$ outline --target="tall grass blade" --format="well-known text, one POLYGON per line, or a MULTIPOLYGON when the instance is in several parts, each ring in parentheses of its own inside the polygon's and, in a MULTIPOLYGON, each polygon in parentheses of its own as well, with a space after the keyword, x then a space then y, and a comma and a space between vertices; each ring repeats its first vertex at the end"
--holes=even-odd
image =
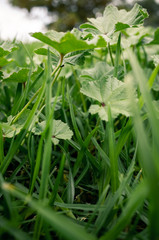
POLYGON ((60 235, 65 239, 70 240, 72 239, 77 240, 96 240, 96 237, 86 232, 83 227, 78 224, 67 217, 61 215, 56 212, 49 207, 46 206, 39 201, 34 200, 30 197, 21 192, 12 185, 5 182, 2 183, 2 188, 6 191, 10 192, 12 195, 22 200, 30 205, 30 207, 37 211, 40 216, 60 235))

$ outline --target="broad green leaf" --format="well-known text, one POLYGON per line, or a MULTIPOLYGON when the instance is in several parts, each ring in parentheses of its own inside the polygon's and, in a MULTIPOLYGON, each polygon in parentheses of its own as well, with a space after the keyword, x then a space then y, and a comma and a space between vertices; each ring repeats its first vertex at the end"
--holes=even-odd
POLYGON ((107 121, 108 121, 108 105, 110 105, 112 116, 112 118, 116 118, 119 114, 122 114, 126 116, 130 116, 131 114, 131 110, 128 99, 126 89, 126 83, 122 82, 115 78, 110 76, 103 78, 99 81, 100 80, 94 81, 86 81, 82 83, 82 85, 81 92, 87 96, 99 102, 99 105, 91 105, 90 110, 89 108, 90 113, 94 114, 98 113, 101 119, 107 121))
POLYGON ((13 59, 7 59, 4 57, 0 57, 0 67, 6 66, 8 64, 14 61, 13 59))
POLYGON ((106 43, 103 37, 99 36, 98 39, 97 38, 95 42, 85 42, 85 41, 81 39, 76 37, 73 33, 69 32, 63 33, 61 32, 59 33, 53 30, 50 31, 44 34, 40 32, 32 33, 31 35, 35 38, 43 42, 52 47, 60 53, 60 54, 65 55, 68 53, 75 52, 75 51, 91 49, 98 47, 105 47, 106 45, 106 43))
POLYGON ((104 34, 109 36, 113 34, 116 31, 120 31, 127 28, 136 26, 144 23, 144 19, 148 17, 148 15, 147 11, 137 4, 135 4, 131 11, 127 11, 123 9, 122 10, 118 10, 116 6, 110 5, 106 7, 102 17, 92 18, 88 18, 88 22, 89 20, 90 24, 85 25, 82 25, 82 28, 90 28, 90 25, 91 24, 91 27, 94 31, 94 28, 98 30, 99 32, 99 34, 104 34))
MULTIPOLYGON (((89 54, 87 51, 83 50, 79 51, 77 51, 66 54, 63 61, 63 64, 68 63, 66 64, 75 65, 82 65, 84 63, 85 57, 86 56, 89 54)), ((57 65, 59 61, 59 56, 58 56, 54 53, 51 51, 50 50, 52 63, 53 65, 57 65)), ((38 48, 40 49, 36 49, 35 52, 36 54, 41 55, 47 56, 48 54, 48 49, 44 48, 38 48)))
MULTIPOLYGON (((43 47, 36 49, 34 52, 39 55, 42 55, 47 56, 48 54, 48 49, 43 47)), ((52 54, 51 50, 50 53, 52 54)))
POLYGON ((23 83, 27 81, 28 79, 29 69, 27 68, 19 68, 17 72, 15 71, 14 71, 11 73, 10 74, 4 73, 4 76, 3 81, 8 82, 16 82, 23 83))
POLYGON ((17 50, 17 46, 16 46, 13 44, 9 42, 4 42, 4 43, 0 45, 0 58, 6 56, 10 53, 16 50, 17 50))
MULTIPOLYGON (((59 56, 58 52, 56 51, 52 48, 50 49, 49 47, 49 53, 50 51, 51 58, 53 65, 57 65, 60 57, 59 56)), ((34 52, 39 55, 48 56, 48 48, 42 47, 37 49, 34 51, 34 52)))
POLYGON ((113 75, 114 68, 111 66, 107 64, 105 63, 107 62, 97 62, 95 67, 83 70, 81 76, 82 80, 86 81, 88 80, 90 81, 95 80, 99 80, 104 77, 109 75, 113 75))
POLYGON ((63 61, 64 65, 66 63, 72 65, 83 65, 85 60, 85 57, 89 55, 90 55, 88 51, 84 50, 80 50, 82 51, 77 51, 70 53, 66 54, 64 58, 64 63, 63 61))
MULTIPOLYGON (((53 143, 56 145, 59 143, 59 139, 63 139, 66 140, 66 139, 70 140, 72 137, 73 133, 68 126, 68 125, 60 120, 53 120, 53 124, 52 139, 53 143)), ((41 135, 41 134, 44 130, 46 125, 46 121, 42 121, 42 122, 36 124, 36 125, 32 130, 32 132, 36 135, 41 135)))
POLYGON ((29 109, 28 109, 23 112, 23 113, 19 118, 13 125, 12 122, 14 118, 13 116, 10 116, 7 118, 7 122, 3 123, 1 123, 2 126, 3 136, 7 138, 11 138, 15 135, 18 135, 20 131, 23 127, 24 125, 28 115, 29 115, 30 111, 29 109))

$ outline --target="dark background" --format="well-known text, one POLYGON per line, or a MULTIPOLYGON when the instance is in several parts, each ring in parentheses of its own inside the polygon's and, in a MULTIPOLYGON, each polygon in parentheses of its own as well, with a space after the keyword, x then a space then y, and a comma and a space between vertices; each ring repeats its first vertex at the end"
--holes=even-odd
MULTIPOLYGON (((86 22, 88 17, 94 17, 97 12, 102 13, 106 5, 110 3, 114 3, 117 1, 105 0, 10 0, 11 5, 17 6, 21 8, 25 8, 30 12, 33 7, 47 7, 48 11, 57 16, 57 21, 52 23, 47 26, 50 29, 55 29, 59 31, 64 31, 69 30, 80 25, 82 23, 86 22)), ((151 25, 155 27, 159 26, 159 4, 156 3, 155 0, 142 0, 140 1, 136 1, 138 3, 148 10, 150 16, 148 20, 146 20, 145 24, 147 25, 151 25)), ((127 0, 122 0, 124 1, 119 1, 118 7, 120 8, 124 8, 129 9, 134 5, 135 1, 134 1, 132 5, 128 4, 127 0)))

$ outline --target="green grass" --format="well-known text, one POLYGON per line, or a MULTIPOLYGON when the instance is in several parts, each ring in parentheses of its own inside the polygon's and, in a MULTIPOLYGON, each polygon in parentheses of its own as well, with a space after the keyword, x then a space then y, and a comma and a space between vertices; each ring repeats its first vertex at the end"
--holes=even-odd
POLYGON ((158 189, 159 177, 159 86, 159 43, 157 39, 158 30, 141 26, 148 15, 138 4, 129 12, 120 12, 114 7, 107 7, 102 19, 89 19, 89 23, 81 25, 82 31, 75 29, 70 33, 60 33, 55 32, 44 34, 38 33, 32 34, 43 43, 26 44, 5 42, 0 43, 0 212, 0 239, 44 239, 93 240, 97 239, 104 240, 110 239, 141 240, 159 240, 159 193, 158 189), (112 17, 118 11, 122 23, 112 17), (112 21, 110 25, 102 25, 105 18, 112 21))

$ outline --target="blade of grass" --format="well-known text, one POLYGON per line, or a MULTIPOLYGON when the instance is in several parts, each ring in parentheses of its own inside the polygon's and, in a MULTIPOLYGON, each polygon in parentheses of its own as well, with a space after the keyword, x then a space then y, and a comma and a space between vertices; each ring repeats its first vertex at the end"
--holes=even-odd
POLYGON ((133 157, 131 164, 128 169, 125 176, 120 184, 118 189, 114 194, 110 193, 107 197, 104 203, 104 204, 106 207, 106 209, 102 212, 99 215, 96 220, 95 225, 94 233, 96 233, 97 234, 103 226, 108 218, 108 217, 115 205, 117 201, 121 195, 125 188, 127 183, 128 183, 131 176, 134 170, 135 161, 136 157, 136 155, 137 147, 133 157))
POLYGON ((112 66, 114 66, 114 62, 111 49, 110 43, 108 43, 108 52, 110 56, 112 66))
POLYGON ((98 130, 98 126, 94 128, 89 134, 85 140, 83 144, 84 145, 80 150, 78 154, 78 156, 74 165, 73 172, 73 176, 76 176, 77 173, 80 165, 81 165, 81 162, 83 158, 85 153, 86 153, 86 149, 87 149, 89 144, 92 137, 96 132, 98 130))
POLYGON ((14 239, 19 240, 31 240, 31 239, 28 234, 25 233, 19 229, 14 226, 14 224, 13 224, 8 220, 1 216, 0 217, 0 228, 5 230, 8 233, 14 237, 14 239))
POLYGON ((8 167, 11 162, 13 157, 20 145, 22 141, 26 135, 27 132, 37 109, 39 105, 43 95, 44 91, 45 84, 44 82, 39 92, 39 94, 37 100, 34 105, 28 117, 24 126, 19 134, 13 143, 11 148, 10 150, 4 159, 4 161, 2 165, 1 166, 0 170, 3 175, 6 171, 8 167))
POLYGON ((116 50, 115 62, 114 69, 114 77, 117 77, 119 63, 120 57, 120 49, 121 37, 121 33, 119 33, 119 34, 116 50))
POLYGON ((73 203, 74 201, 75 194, 75 190, 74 177, 73 177, 71 168, 69 165, 69 175, 67 187, 67 202, 69 203, 73 203))
POLYGON ((108 110, 108 126, 109 142, 109 153, 110 163, 111 179, 111 189, 113 193, 116 191, 119 185, 118 170, 118 156, 115 154, 116 150, 116 145, 115 141, 114 132, 113 121, 111 115, 111 110, 109 105, 108 110))
POLYGON ((71 118, 74 130, 77 138, 81 146, 83 145, 83 141, 80 133, 78 129, 76 121, 74 112, 73 105, 71 98, 68 83, 67 85, 67 96, 69 105, 71 118))
POLYGON ((4 147, 3 140, 4 142, 3 135, 2 128, 0 124, 0 166, 3 162, 4 156, 4 147))
POLYGON ((128 202, 124 208, 121 215, 118 219, 114 226, 105 234, 99 239, 102 240, 114 240, 118 238, 116 237, 120 235, 118 234, 128 225, 131 220, 132 217, 136 211, 143 203, 145 199, 148 195, 149 193, 149 189, 146 181, 142 181, 136 188, 137 189, 133 190, 129 197, 128 202))
MULTIPOLYGON (((159 182, 159 165, 158 161, 159 157, 159 144, 158 140, 159 136, 159 132, 157 114, 154 107, 152 97, 150 93, 147 85, 146 78, 134 54, 130 51, 127 53, 131 54, 130 62, 132 66, 133 72, 142 94, 143 100, 146 106, 148 118, 152 132, 152 137, 151 139, 145 130, 142 122, 142 118, 140 116, 140 112, 136 105, 133 106, 135 115, 134 120, 134 124, 139 145, 139 150, 141 162, 147 178, 150 191, 150 238, 157 240, 159 236, 159 230, 158 226, 159 222, 159 211, 158 204, 159 200, 158 185, 155 183, 159 182)), ((132 100, 133 95, 130 99, 132 100)))
POLYGON ((55 200, 56 200, 57 192, 58 194, 58 189, 62 176, 64 168, 66 157, 65 153, 64 152, 60 163, 60 167, 58 172, 58 176, 57 177, 53 188, 52 193, 49 200, 49 205, 53 205, 55 200))
POLYGON ((44 204, 39 201, 34 200, 29 196, 21 192, 11 184, 4 182, 2 184, 2 188, 6 191, 10 192, 12 195, 22 200, 30 205, 30 207, 37 211, 39 215, 41 215, 44 220, 59 234, 65 239, 70 240, 70 239, 79 240, 96 240, 96 237, 91 234, 87 233, 81 225, 71 220, 67 217, 60 215, 49 207, 45 206, 44 204))
MULTIPOLYGON (((48 51, 48 59, 45 69, 46 67, 46 79, 45 98, 45 104, 46 125, 46 127, 48 122, 48 128, 47 126, 46 134, 44 134, 44 141, 45 139, 44 146, 44 150, 42 160, 42 169, 40 186, 39 199, 44 201, 46 197, 48 189, 48 185, 49 173, 51 157, 52 145, 52 139, 51 141, 52 135, 52 130, 53 128, 52 123, 54 112, 53 112, 52 116, 50 116, 51 110, 50 106, 51 106, 52 89, 51 86, 51 58, 49 48, 48 51)), ((37 240, 41 237, 40 236, 42 224, 42 220, 39 215, 38 215, 36 219, 34 231, 34 239, 38 239, 37 240)), ((43 137, 41 137, 40 151, 42 148, 42 143, 43 137)), ((35 173, 37 174, 38 167, 39 169, 39 163, 35 169, 36 171, 35 173)), ((35 175, 34 180, 36 176, 35 175)), ((40 163, 40 158, 39 161, 40 163)))

